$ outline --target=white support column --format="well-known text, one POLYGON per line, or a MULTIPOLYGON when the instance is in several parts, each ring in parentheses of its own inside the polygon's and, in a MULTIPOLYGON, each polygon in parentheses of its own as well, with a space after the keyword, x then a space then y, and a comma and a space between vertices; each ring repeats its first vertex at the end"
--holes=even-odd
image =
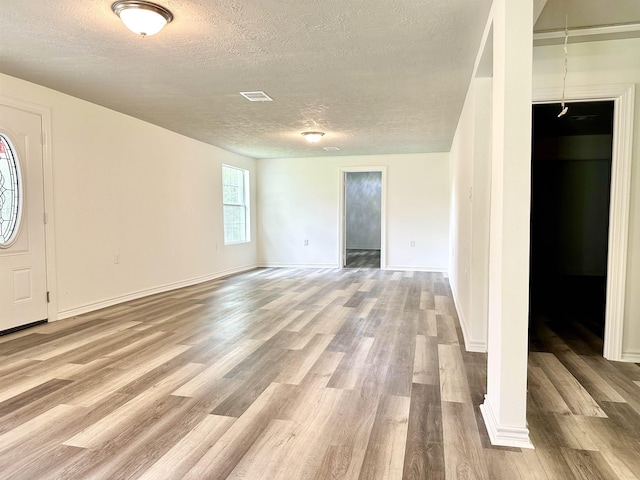
POLYGON ((533 0, 493 0, 493 109, 491 215, 490 224, 490 244, 487 395, 481 409, 493 445, 532 448, 526 423, 526 391, 527 381, 530 219, 532 59, 533 0))

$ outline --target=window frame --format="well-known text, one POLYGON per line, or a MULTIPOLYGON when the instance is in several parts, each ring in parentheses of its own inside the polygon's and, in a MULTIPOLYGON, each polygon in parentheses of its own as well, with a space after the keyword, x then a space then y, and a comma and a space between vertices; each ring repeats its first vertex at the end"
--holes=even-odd
MULTIPOLYGON (((231 165, 226 164, 222 164, 221 173, 222 199, 222 212, 223 234, 223 245, 229 245, 251 243, 250 199, 250 172, 245 169, 231 165), (227 224, 225 217, 225 206, 234 207, 239 207, 243 208, 244 218, 244 239, 235 241, 227 241, 227 226, 232 224, 227 224), (242 203, 225 202, 225 186, 231 186, 235 187, 238 186, 225 183, 225 169, 233 170, 241 173, 243 195, 242 203)), ((236 223, 232 225, 243 225, 240 223, 236 223)))
POLYGON ((5 240, 0 239, 0 249, 7 249, 13 246, 20 234, 23 221, 24 195, 24 185, 22 175, 22 168, 21 161, 15 146, 8 132, 0 131, 0 134, 4 140, 4 145, 7 150, 5 153, 10 172, 13 169, 14 183, 14 189, 7 189, 9 192, 15 190, 15 203, 11 217, 9 220, 11 228, 9 235, 5 240))

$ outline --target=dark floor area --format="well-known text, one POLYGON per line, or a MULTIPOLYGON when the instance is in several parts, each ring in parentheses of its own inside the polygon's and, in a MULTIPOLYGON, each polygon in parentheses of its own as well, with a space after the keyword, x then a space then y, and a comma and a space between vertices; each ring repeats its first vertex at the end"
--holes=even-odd
POLYGON ((380 250, 348 249, 346 251, 346 268, 380 268, 380 250))
POLYGON ((602 340, 604 336, 604 330, 606 295, 606 278, 602 276, 572 276, 566 275, 553 278, 547 278, 543 281, 539 279, 534 281, 531 288, 531 320, 541 319, 552 328, 559 331, 566 331, 573 332, 575 323, 587 329, 602 340))

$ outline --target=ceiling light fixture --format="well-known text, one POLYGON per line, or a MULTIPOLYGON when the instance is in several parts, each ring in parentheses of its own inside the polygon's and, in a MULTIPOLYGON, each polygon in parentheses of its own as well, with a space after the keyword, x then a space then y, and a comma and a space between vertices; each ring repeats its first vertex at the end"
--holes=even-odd
POLYGON ((135 33, 144 37, 158 33, 164 26, 173 20, 173 14, 167 9, 154 3, 146 1, 126 0, 121 0, 112 4, 111 8, 114 13, 118 15, 127 28, 135 33))
POLYGON ((311 143, 315 143, 319 141, 324 135, 324 132, 312 131, 308 131, 306 132, 302 132, 301 134, 307 141, 311 143))

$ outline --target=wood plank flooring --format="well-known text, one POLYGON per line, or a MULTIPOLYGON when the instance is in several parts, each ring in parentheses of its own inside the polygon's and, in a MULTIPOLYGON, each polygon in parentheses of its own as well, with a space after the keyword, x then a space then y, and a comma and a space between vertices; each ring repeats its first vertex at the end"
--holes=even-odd
POLYGON ((609 363, 597 354, 598 340, 578 328, 566 339, 543 322, 533 327, 529 375, 529 424, 536 451, 490 446, 478 408, 486 386, 486 355, 466 352, 446 277, 437 273, 383 271, 375 269, 316 270, 304 269, 263 269, 134 301, 92 313, 0 337, 0 477, 4 479, 364 479, 506 479, 638 479, 640 475, 640 365, 609 363))

